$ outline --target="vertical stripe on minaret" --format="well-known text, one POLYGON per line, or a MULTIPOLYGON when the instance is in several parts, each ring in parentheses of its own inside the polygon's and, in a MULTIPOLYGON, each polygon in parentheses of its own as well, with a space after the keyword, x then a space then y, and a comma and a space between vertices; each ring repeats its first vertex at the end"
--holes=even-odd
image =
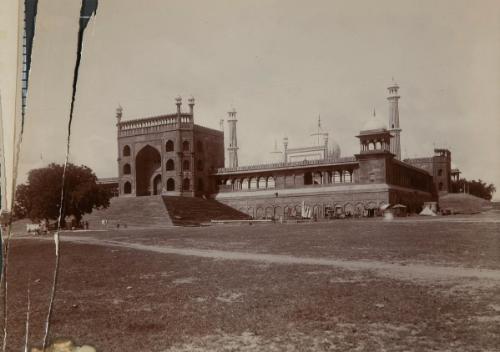
POLYGON ((396 159, 401 160, 401 151, 400 136, 401 130, 399 122, 399 113, 398 102, 400 98, 398 91, 399 87, 395 81, 393 80, 392 84, 388 88, 389 94, 388 98, 389 104, 389 130, 393 136, 391 140, 390 147, 390 151, 394 154, 396 159))
POLYGON ((238 153, 237 134, 236 125, 237 121, 236 116, 236 111, 234 108, 228 112, 229 118, 228 116, 229 138, 228 154, 229 160, 228 167, 233 168, 238 167, 238 153))

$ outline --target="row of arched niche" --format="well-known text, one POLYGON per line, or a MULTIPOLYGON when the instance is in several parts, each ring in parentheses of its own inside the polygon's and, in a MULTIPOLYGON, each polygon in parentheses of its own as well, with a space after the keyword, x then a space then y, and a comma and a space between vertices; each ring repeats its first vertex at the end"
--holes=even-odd
MULTIPOLYGON (((174 141, 170 140, 168 140, 165 144, 165 152, 174 152, 175 146, 174 141)), ((123 157, 127 157, 131 156, 131 149, 129 145, 125 145, 122 150, 122 155, 123 157)), ((182 142, 182 151, 187 152, 189 152, 191 147, 190 146, 190 142, 186 140, 182 142)), ((196 145, 197 147, 197 152, 201 153, 204 149, 202 141, 197 141, 196 145)))
MULTIPOLYGON (((168 159, 165 164, 165 167, 166 171, 174 171, 175 169, 175 163, 173 159, 168 159)), ((124 175, 130 175, 131 173, 131 164, 127 163, 123 165, 122 171, 124 175)), ((182 165, 182 170, 185 171, 190 171, 191 167, 191 163, 190 160, 183 160, 182 165)), ((204 163, 202 159, 201 159, 196 162, 197 167, 197 171, 203 171, 204 167, 204 163)))
MULTIPOLYGON (((161 194, 162 187, 161 180, 161 175, 157 175, 153 181, 154 190, 153 188, 153 195, 157 195, 161 194)), ((175 178, 168 178, 166 184, 166 191, 168 192, 175 191, 175 178)), ((123 183, 123 194, 132 194, 132 184, 129 180, 123 183)), ((184 178, 182 182, 182 191, 191 191, 190 178, 184 178)), ((197 191, 204 191, 204 183, 202 178, 198 178, 197 191)))
MULTIPOLYGON (((302 212, 302 204, 289 204, 284 206, 280 205, 259 206, 239 207, 239 211, 256 219, 276 219, 282 217, 285 219, 290 218, 300 217, 302 212)), ((323 218, 325 215, 325 210, 327 207, 334 211, 339 209, 343 214, 355 216, 363 216, 367 210, 372 210, 379 213, 381 207, 385 204, 385 202, 369 201, 367 202, 362 202, 350 203, 352 202, 329 204, 322 204, 306 205, 312 208, 312 214, 317 218, 323 218)))
POLYGON ((380 139, 366 140, 361 143, 361 151, 383 150, 390 150, 390 144, 384 137, 380 139))
MULTIPOLYGON (((220 183, 225 186, 234 190, 270 189, 272 189, 276 187, 275 177, 271 176, 254 176, 254 177, 222 179, 220 183)), ((349 170, 326 172, 307 172, 303 174, 303 184, 306 185, 322 184, 343 183, 353 183, 353 172, 349 170)))

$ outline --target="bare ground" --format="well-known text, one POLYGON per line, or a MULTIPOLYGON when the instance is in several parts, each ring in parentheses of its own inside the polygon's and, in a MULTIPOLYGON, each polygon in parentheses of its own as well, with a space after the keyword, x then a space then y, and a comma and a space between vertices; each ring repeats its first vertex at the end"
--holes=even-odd
MULTIPOLYGON (((426 222, 422 224, 340 221, 326 224, 212 227, 159 230, 95 232, 67 234, 62 237, 60 279, 56 297, 51 336, 71 337, 78 344, 92 344, 100 351, 480 351, 498 351, 500 344, 500 236, 497 223, 458 223, 426 222)), ((51 281, 54 248, 51 242, 25 238, 13 241, 10 264, 8 345, 9 351, 19 351, 23 340, 27 285, 31 286, 32 318, 30 342, 35 345, 40 343, 51 281)))

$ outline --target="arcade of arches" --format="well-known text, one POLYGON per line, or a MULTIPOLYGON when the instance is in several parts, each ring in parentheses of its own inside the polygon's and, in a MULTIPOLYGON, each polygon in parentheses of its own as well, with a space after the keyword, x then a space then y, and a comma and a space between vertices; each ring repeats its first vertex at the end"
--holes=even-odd
MULTIPOLYGON (((316 218, 324 218, 329 216, 329 214, 341 213, 351 217, 371 216, 380 215, 381 212, 380 207, 388 203, 382 201, 373 200, 361 202, 335 202, 306 204, 307 207, 311 209, 312 216, 316 218)), ((286 219, 301 218, 302 210, 302 203, 298 202, 292 202, 284 204, 259 204, 251 206, 238 207, 239 211, 250 216, 255 219, 276 219, 281 218, 286 219)))
MULTIPOLYGON (((293 184, 297 186, 312 185, 319 185, 343 183, 354 183, 354 174, 352 170, 336 170, 334 171, 327 171, 307 172, 299 174, 289 175, 283 176, 289 179, 293 179, 293 184)), ((219 191, 257 190, 255 189, 272 189, 276 188, 276 178, 273 176, 252 176, 248 177, 226 178, 220 179, 219 184, 223 186, 219 191)))

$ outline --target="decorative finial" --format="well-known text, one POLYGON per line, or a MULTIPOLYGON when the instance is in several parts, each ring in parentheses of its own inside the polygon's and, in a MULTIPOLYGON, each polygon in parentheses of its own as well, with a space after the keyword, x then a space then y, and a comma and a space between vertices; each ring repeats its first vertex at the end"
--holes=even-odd
POLYGON ((116 109, 116 118, 120 121, 122 117, 123 109, 121 105, 120 106, 120 103, 116 109))
POLYGON ((195 100, 193 96, 190 96, 189 100, 188 98, 188 103, 190 110, 190 114, 192 115, 194 114, 194 110, 195 100))
POLYGON ((180 95, 176 97, 175 100, 177 107, 177 113, 179 113, 180 115, 182 102, 182 98, 180 95))
POLYGON ((397 91, 399 88, 398 84, 397 83, 394 78, 393 76, 391 79, 391 83, 389 87, 388 88, 391 94, 392 93, 397 93, 397 91))

